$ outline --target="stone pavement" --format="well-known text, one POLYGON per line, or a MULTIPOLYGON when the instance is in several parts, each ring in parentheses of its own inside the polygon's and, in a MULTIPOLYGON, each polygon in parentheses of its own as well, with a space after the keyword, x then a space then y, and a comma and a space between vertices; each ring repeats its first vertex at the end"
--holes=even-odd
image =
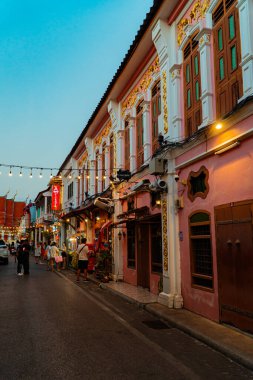
MULTIPOLYGON (((101 283, 100 286, 114 292, 130 301, 138 304, 154 315, 159 317, 170 324, 201 341, 235 361, 253 370, 253 336, 247 334, 227 326, 216 323, 196 314, 184 309, 170 309, 167 307, 158 303, 158 297, 152 294, 148 291, 142 288, 130 285, 123 282, 110 282, 108 283, 101 283)), ((92 276, 90 279, 93 280, 92 276)))
MULTIPOLYGON (((93 275, 89 275, 89 280, 98 284, 103 288, 115 293, 129 301, 135 303, 149 312, 154 315, 165 321, 169 324, 176 327, 181 330, 225 355, 233 360, 246 367, 253 370, 253 336, 228 326, 219 324, 209 320, 201 316, 184 309, 171 309, 158 303, 158 296, 151 294, 148 290, 122 282, 118 282, 100 283, 93 275)), ((65 271, 64 275, 68 277, 75 278, 72 271, 65 271)))

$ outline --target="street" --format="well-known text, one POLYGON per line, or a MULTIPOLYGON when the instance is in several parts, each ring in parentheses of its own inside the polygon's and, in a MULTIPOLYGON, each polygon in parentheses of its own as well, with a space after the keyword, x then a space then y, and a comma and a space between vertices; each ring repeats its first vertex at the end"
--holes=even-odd
POLYGON ((76 284, 74 275, 68 271, 67 276, 61 274, 48 272, 45 264, 35 265, 33 256, 30 260, 30 275, 17 277, 16 266, 12 257, 8 266, 0 265, 0 290, 1 294, 0 319, 0 379, 154 379, 253 379, 252 372, 236 364, 224 356, 175 328, 165 324, 141 308, 106 290, 91 282, 76 284))

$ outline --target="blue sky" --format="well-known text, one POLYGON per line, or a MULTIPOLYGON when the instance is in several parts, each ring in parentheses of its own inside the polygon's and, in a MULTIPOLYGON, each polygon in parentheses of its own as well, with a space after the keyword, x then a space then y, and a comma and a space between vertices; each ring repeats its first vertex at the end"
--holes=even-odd
MULTIPOLYGON (((0 7, 0 164, 46 167, 59 167, 71 149, 101 98, 127 51, 154 0, 5 0, 1 0, 0 7)), ((0 184, 0 195, 5 195, 9 189, 9 198, 17 192, 16 200, 24 200, 29 196, 33 201, 37 193, 47 187, 50 172, 44 172, 42 180, 38 178, 39 172, 33 172, 33 179, 29 178, 30 171, 26 170, 20 179, 18 169, 13 169, 13 177, 8 176, 9 169, 1 167, 0 184)))

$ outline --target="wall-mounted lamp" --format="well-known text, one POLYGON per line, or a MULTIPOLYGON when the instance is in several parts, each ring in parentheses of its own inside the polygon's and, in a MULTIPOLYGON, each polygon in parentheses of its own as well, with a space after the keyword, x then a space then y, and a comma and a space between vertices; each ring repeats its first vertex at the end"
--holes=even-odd
POLYGON ((221 129, 222 128, 222 124, 221 123, 217 123, 215 127, 217 130, 221 129))

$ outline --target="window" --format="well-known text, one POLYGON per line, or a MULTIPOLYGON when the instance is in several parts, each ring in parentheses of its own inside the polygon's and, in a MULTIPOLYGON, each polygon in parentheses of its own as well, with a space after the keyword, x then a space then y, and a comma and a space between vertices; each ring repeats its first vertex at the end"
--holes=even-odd
POLYGON ((204 212, 198 212, 190 216, 189 221, 189 237, 190 241, 191 263, 191 267, 192 285, 196 287, 200 287, 206 289, 213 289, 213 274, 212 253, 211 244, 210 221, 210 217, 208 213, 204 212))
POLYGON ((196 35, 190 39, 184 51, 184 63, 183 67, 184 71, 184 99, 185 107, 184 105, 185 113, 185 133, 186 137, 191 136, 195 131, 196 133, 198 127, 201 123, 202 118, 201 111, 201 91, 200 68, 200 58, 198 50, 198 41, 194 39, 196 35))
POLYGON ((136 110, 136 137, 137 143, 136 145, 137 149, 136 153, 137 161, 137 167, 140 167, 144 162, 144 148, 143 150, 144 139, 143 132, 144 134, 143 127, 143 102, 140 102, 136 110))
POLYGON ((110 175, 113 175, 114 169, 114 157, 115 159, 114 154, 114 136, 112 133, 110 136, 110 175))
POLYGON ((135 258, 135 228, 134 224, 130 223, 127 223, 127 264, 128 268, 134 269, 136 265, 135 258))
POLYGON ((71 182, 68 186, 68 199, 72 198, 73 196, 73 182, 71 182))
POLYGON ((125 170, 130 170, 130 131, 129 122, 127 119, 125 122, 125 170))
POLYGON ((188 178, 188 196, 191 201, 193 201, 198 197, 205 199, 206 198, 209 191, 209 186, 208 182, 209 174, 207 169, 203 166, 196 172, 191 171, 188 178))
POLYGON ((99 193, 98 192, 98 187, 99 175, 98 164, 99 156, 99 152, 97 149, 96 154, 95 170, 95 194, 99 193))
POLYGON ((105 188, 105 180, 106 176, 105 165, 105 157, 106 143, 103 143, 102 148, 102 190, 106 189, 105 188))
POLYGON ((156 151, 159 146, 158 140, 159 128, 158 122, 159 118, 159 116, 161 113, 161 96, 160 81, 158 81, 154 86, 152 89, 152 141, 153 153, 156 151))
POLYGON ((239 64, 241 59, 240 46, 240 41, 239 20, 238 11, 236 6, 237 2, 236 0, 221 0, 213 13, 214 35, 214 55, 216 79, 216 99, 217 119, 225 115, 233 109, 242 95, 242 72, 239 64))

